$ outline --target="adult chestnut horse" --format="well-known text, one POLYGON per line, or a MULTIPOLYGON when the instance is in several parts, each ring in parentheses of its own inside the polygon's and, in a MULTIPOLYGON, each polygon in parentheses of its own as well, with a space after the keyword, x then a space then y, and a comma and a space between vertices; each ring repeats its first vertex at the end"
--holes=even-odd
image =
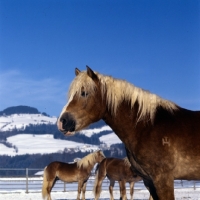
POLYGON ((50 193, 56 181, 59 179, 66 182, 70 183, 74 182, 78 182, 78 189, 77 200, 81 199, 80 198, 81 193, 82 191, 82 200, 85 200, 85 194, 87 181, 91 173, 91 171, 96 163, 100 163, 105 157, 102 151, 97 151, 89 154, 80 160, 74 163, 66 163, 55 161, 56 162, 51 162, 44 170, 43 180, 42 193, 43 199, 46 199, 51 200, 51 196, 50 193))
POLYGON ((66 135, 72 135, 77 131, 81 130, 92 123, 102 119, 109 125, 125 145, 128 157, 134 171, 143 178, 144 184, 149 188, 154 200, 174 200, 174 179, 182 179, 191 180, 200 179, 200 111, 191 111, 180 107, 174 103, 149 92, 139 88, 125 81, 106 76, 95 72, 87 66, 87 70, 82 72, 76 68, 75 72, 76 76, 69 89, 68 103, 64 107, 57 122, 58 129, 66 135))

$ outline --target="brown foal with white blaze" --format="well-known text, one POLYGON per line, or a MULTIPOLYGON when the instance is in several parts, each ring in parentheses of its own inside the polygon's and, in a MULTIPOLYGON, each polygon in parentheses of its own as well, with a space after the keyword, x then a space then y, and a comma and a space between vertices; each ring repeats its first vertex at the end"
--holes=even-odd
POLYGON ((90 124, 102 119, 109 125, 125 145, 127 153, 132 169, 135 173, 143 178, 144 183, 149 189, 154 200, 174 200, 174 179, 196 180, 200 180, 200 111, 193 111, 185 109, 173 103, 147 91, 137 87, 126 81, 103 75, 94 71, 87 66, 87 71, 75 70, 76 78, 72 81, 68 94, 69 99, 67 104, 63 109, 57 123, 58 129, 66 135, 72 135, 77 131, 81 130, 90 124))
POLYGON ((65 163, 56 161, 51 163, 44 169, 43 182, 42 193, 43 199, 51 200, 51 196, 50 194, 53 187, 56 181, 59 179, 67 183, 78 182, 78 189, 77 200, 81 199, 80 198, 81 193, 82 191, 82 200, 85 200, 85 194, 87 181, 91 173, 91 171, 96 163, 100 163, 105 157, 102 151, 98 151, 94 152, 86 156, 80 160, 74 163, 65 163))

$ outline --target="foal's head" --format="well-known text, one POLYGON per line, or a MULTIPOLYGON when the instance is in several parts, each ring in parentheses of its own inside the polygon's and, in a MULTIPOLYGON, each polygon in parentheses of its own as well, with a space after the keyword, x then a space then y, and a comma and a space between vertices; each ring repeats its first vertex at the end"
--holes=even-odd
POLYGON ((88 165, 90 165, 94 166, 94 164, 99 163, 105 158, 105 156, 101 150, 98 150, 98 151, 91 153, 86 156, 77 162, 77 165, 80 169, 80 167, 87 168, 88 168, 88 165))
POLYGON ((100 86, 100 82, 97 74, 93 71, 87 66, 87 71, 82 72, 76 68, 75 72, 76 76, 71 84, 68 95, 68 103, 64 107, 57 122, 58 129, 62 132, 67 135, 72 135, 76 132, 88 126, 88 125, 101 119, 105 110, 104 98, 103 100, 100 86))
POLYGON ((95 157, 96 163, 100 163, 104 158, 106 158, 102 151, 100 150, 99 150, 95 152, 95 157))

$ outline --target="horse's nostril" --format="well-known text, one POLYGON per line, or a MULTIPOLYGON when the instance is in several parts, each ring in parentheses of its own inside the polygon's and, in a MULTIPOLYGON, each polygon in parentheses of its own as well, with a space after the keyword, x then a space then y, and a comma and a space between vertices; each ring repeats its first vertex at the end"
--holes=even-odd
POLYGON ((62 127, 62 130, 73 132, 75 129, 76 123, 73 117, 70 113, 64 113, 60 119, 60 127, 62 127))
POLYGON ((66 123, 66 119, 61 119, 62 124, 65 125, 66 123))

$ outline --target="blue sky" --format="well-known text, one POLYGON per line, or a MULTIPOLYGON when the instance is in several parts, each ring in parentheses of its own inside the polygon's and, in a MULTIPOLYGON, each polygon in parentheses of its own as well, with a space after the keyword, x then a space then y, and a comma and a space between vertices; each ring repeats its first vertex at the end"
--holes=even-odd
POLYGON ((25 105, 36 107, 39 111, 58 116, 62 108, 67 101, 66 96, 69 85, 73 79, 75 67, 85 71, 85 66, 89 65, 92 69, 101 73, 126 80, 133 84, 174 102, 183 107, 193 110, 200 110, 200 1, 194 0, 99 0, 0 0, 0 111, 10 106, 25 105))

